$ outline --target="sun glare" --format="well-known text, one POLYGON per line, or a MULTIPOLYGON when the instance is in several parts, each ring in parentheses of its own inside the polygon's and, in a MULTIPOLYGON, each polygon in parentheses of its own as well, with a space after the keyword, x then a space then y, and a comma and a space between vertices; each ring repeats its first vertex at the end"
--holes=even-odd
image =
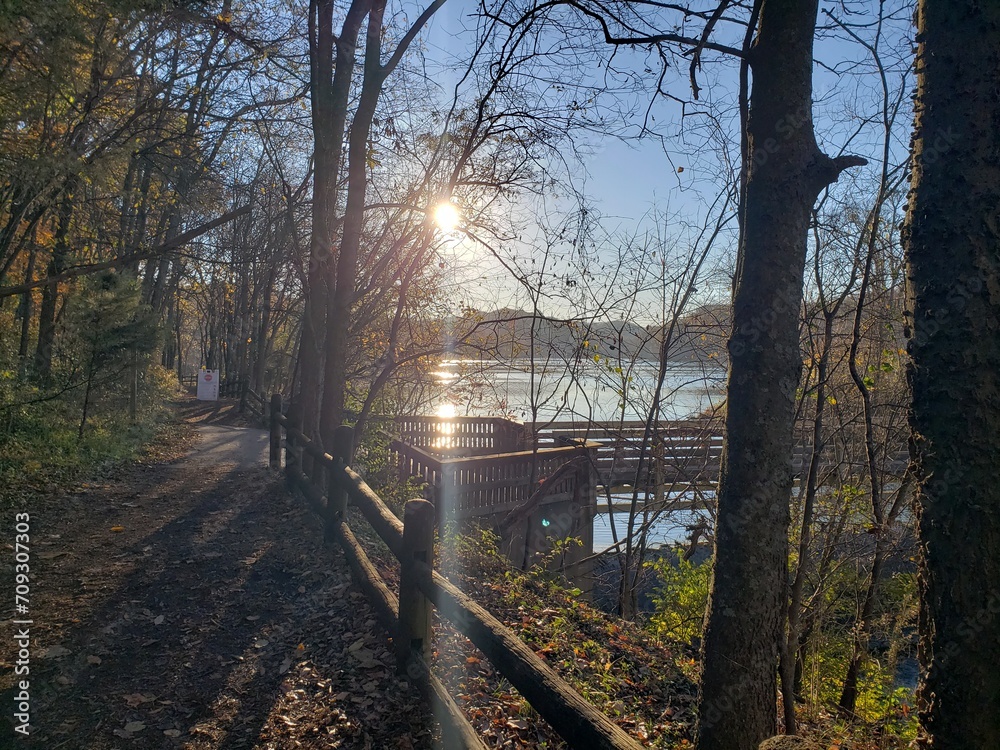
POLYGON ((457 410, 455 405, 448 402, 444 402, 437 407, 436 416, 440 418, 454 418, 457 414, 457 410))
POLYGON ((452 231, 459 225, 460 217, 458 210, 455 205, 449 202, 438 204, 434 211, 434 220, 440 229, 447 232, 452 231))

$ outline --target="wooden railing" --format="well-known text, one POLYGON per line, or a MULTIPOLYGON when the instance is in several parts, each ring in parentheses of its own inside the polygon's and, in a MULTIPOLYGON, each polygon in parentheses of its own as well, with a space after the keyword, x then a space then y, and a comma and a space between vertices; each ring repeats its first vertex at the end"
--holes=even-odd
MULTIPOLYGON (((220 398, 241 398, 243 394, 249 387, 249 381, 245 379, 223 379, 219 384, 219 394, 220 398)), ((180 376, 179 381, 180 385, 190 387, 196 387, 198 378, 197 374, 180 376)), ((258 397, 259 398, 266 403, 265 399, 258 397)))
MULTIPOLYGON (((538 447, 557 445, 568 439, 586 439, 594 443, 595 467, 603 484, 613 486, 634 482, 640 454, 643 458, 643 471, 638 480, 644 484, 713 486, 718 482, 724 438, 723 420, 674 420, 657 425, 644 447, 645 423, 637 421, 616 423, 558 422, 525 425, 527 435, 537 435, 538 447)), ((796 429, 791 462, 792 475, 801 479, 808 469, 812 449, 811 430, 796 429)), ((905 445, 900 445, 892 454, 886 464, 886 469, 891 475, 901 476, 908 463, 908 452, 905 445)), ((824 457, 820 468, 829 470, 839 458, 824 457)))
POLYGON ((330 454, 321 450, 300 431, 297 413, 283 414, 280 395, 274 395, 270 403, 270 466, 280 468, 282 429, 285 433, 285 472, 290 484, 303 494, 323 519, 326 538, 340 544, 360 587, 366 592, 381 620, 395 637, 398 669, 409 676, 438 708, 445 747, 486 750, 480 738, 427 665, 432 637, 431 606, 472 642, 571 747, 598 750, 639 750, 640 744, 584 699, 510 630, 433 568, 434 505, 422 499, 407 502, 402 523, 349 465, 353 449, 353 434, 350 427, 338 428, 330 454), (348 502, 356 506, 400 563, 400 582, 397 596, 391 592, 370 561, 345 519, 348 502), (308 455, 311 475, 302 470, 308 455))
POLYGON ((523 425, 498 417, 459 417, 405 416, 392 419, 394 436, 412 446, 425 449, 433 453, 450 456, 465 457, 514 452, 525 447, 523 425))
POLYGON ((267 420, 268 416, 268 401, 261 395, 250 388, 245 388, 242 395, 240 410, 242 412, 248 411, 262 421, 267 420))
POLYGON ((595 464, 602 483, 613 486, 623 483, 634 483, 640 457, 643 461, 643 471, 638 481, 645 484, 700 485, 713 484, 717 481, 722 453, 723 437, 719 424, 692 420, 658 425, 644 443, 645 425, 641 422, 617 424, 597 424, 581 429, 554 423, 539 432, 539 445, 564 440, 569 436, 583 436, 596 443, 595 464))
MULTIPOLYGON (((249 387, 249 381, 243 379, 239 380, 225 380, 220 383, 219 390, 219 398, 240 398, 240 413, 249 411, 260 420, 267 421, 268 400, 249 387)), ((179 376, 180 386, 193 387, 197 386, 197 374, 179 376)))
POLYGON ((390 452, 395 455, 401 478, 414 477, 423 479, 428 487, 428 498, 434 502, 442 519, 459 520, 509 512, 526 501, 537 488, 539 481, 552 475, 565 464, 579 458, 578 469, 569 473, 547 488, 545 497, 539 504, 549 504, 573 496, 578 487, 592 484, 593 457, 587 454, 598 446, 594 443, 460 458, 441 457, 397 439, 390 445, 390 452))

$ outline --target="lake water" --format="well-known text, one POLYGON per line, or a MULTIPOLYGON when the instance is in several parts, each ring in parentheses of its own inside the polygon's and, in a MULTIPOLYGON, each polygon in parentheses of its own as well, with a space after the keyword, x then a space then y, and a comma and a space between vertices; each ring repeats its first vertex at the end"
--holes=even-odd
MULTIPOLYGON (((507 416, 521 421, 576 420, 610 421, 617 420, 645 420, 651 403, 657 379, 656 363, 640 361, 619 366, 613 362, 534 363, 524 358, 499 363, 485 360, 455 359, 441 361, 435 376, 440 393, 428 407, 428 413, 443 413, 443 408, 455 415, 486 416, 507 416)), ((707 370, 691 363, 672 363, 668 368, 661 394, 660 419, 671 420, 695 416, 721 403, 724 393, 725 370, 707 370)))
MULTIPOLYGON (((555 363, 539 364, 523 359, 500 363, 481 360, 454 359, 442 361, 435 373, 439 392, 425 413, 446 416, 504 416, 521 421, 592 421, 646 420, 659 373, 656 364, 646 361, 629 363, 619 369, 618 364, 596 363, 589 360, 568 365, 555 363)), ((725 370, 708 370, 689 363, 672 363, 668 368, 661 394, 660 420, 673 420, 694 417, 719 405, 724 397, 725 370)), ((709 520, 707 511, 674 511, 662 516, 649 530, 650 546, 669 545, 686 540, 690 536, 689 527, 709 520)), ((594 523, 594 551, 601 551, 614 544, 609 513, 597 514, 594 523)), ((624 535, 628 519, 628 513, 614 513, 614 522, 620 539, 624 535)), ((630 495, 616 495, 616 502, 628 502, 630 495)))
MULTIPOLYGON (((649 547, 670 546, 679 543, 686 543, 690 537, 692 527, 702 524, 712 524, 712 518, 706 510, 674 510, 663 514, 654 520, 647 534, 649 547)), ((614 537, 609 513, 605 512, 596 514, 593 525, 594 539, 593 551, 597 552, 605 550, 614 544, 614 537)), ((614 515, 615 530, 619 540, 623 539, 627 530, 628 513, 617 511, 614 515)), ((614 495, 616 502, 629 502, 631 495, 614 495)), ((642 516, 638 514, 635 524, 638 529, 643 522, 642 516)), ((603 498, 598 498, 598 508, 601 504, 603 498)))

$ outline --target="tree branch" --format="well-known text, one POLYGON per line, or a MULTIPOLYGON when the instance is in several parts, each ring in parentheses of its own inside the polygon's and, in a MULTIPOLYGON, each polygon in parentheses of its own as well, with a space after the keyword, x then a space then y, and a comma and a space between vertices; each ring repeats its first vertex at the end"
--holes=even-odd
POLYGON ((101 271, 126 263, 141 260, 148 260, 175 249, 223 224, 227 223, 250 212, 252 208, 248 205, 227 213, 213 220, 186 232, 160 245, 147 253, 123 257, 100 263, 70 268, 60 274, 37 281, 15 286, 0 287, 0 299, 10 296, 26 293, 36 288, 52 285, 68 279, 101 271))

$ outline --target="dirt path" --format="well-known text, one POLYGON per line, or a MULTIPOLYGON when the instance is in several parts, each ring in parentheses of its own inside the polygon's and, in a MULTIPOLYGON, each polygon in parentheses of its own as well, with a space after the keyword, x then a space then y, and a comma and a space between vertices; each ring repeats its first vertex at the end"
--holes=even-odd
MULTIPOLYGON (((194 451, 179 461, 136 467, 112 482, 86 487, 73 495, 43 499, 31 510, 31 735, 26 739, 11 732, 13 649, 4 649, 0 702, 4 707, 0 746, 71 750, 295 748, 431 748, 433 723, 413 688, 395 677, 386 640, 338 553, 324 547, 317 522, 265 466, 266 433, 235 426, 231 405, 212 408, 186 402, 182 408, 200 435, 194 451)), ((2 632, 12 633, 14 625, 7 621, 2 632)))
POLYGON ((194 426, 198 439, 185 461, 195 464, 229 464, 239 468, 251 468, 268 465, 268 432, 249 422, 237 412, 237 402, 228 400, 214 403, 186 399, 177 405, 185 420, 194 426))

